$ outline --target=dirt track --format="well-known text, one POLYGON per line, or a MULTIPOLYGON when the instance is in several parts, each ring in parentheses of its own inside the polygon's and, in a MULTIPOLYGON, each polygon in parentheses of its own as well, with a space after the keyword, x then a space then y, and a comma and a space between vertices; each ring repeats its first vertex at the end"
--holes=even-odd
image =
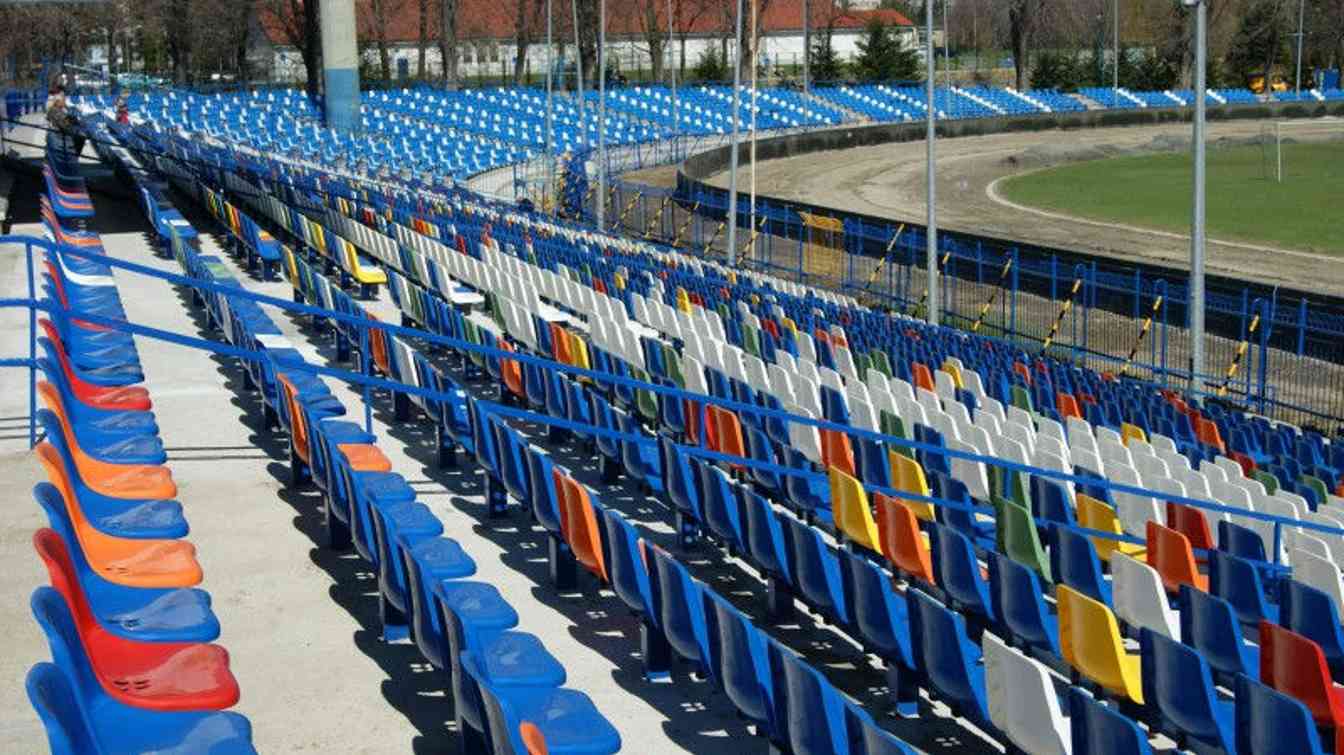
MULTIPOLYGON (((1001 134, 939 141, 938 208, 942 227, 1013 240, 1094 253, 1131 261, 1140 260, 1188 269, 1189 244, 1188 237, 1046 214, 1009 205, 993 196, 991 189, 997 179, 1061 161, 1093 158, 1139 150, 1172 149, 1189 140, 1189 125, 1173 125, 1001 134)), ((757 192, 780 199, 810 202, 904 221, 925 222, 925 145, 922 141, 811 154, 761 163, 757 168, 757 192)), ((1344 295, 1344 266, 1340 258, 1211 240, 1208 249, 1208 272, 1252 279, 1316 292, 1344 295)), ((1255 139, 1261 134, 1261 122, 1210 123, 1209 141, 1255 139)), ((1286 136, 1302 140, 1344 136, 1344 122, 1329 119, 1314 127, 1295 127, 1286 136)), ((739 186, 744 192, 749 185, 748 168, 739 172, 739 186)), ((727 171, 711 178, 712 185, 727 186, 727 171)), ((1344 231, 1338 247, 1344 252, 1344 231)))

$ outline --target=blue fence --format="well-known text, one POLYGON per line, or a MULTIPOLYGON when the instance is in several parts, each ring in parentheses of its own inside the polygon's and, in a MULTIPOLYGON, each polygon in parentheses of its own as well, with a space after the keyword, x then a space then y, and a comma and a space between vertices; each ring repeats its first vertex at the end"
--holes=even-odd
MULTIPOLYGON (((1099 370, 1130 375, 1217 397, 1277 419, 1331 429, 1344 422, 1344 300, 1215 276, 1207 278, 1205 373, 1198 388, 1191 385, 1186 272, 1012 242, 946 229, 938 234, 942 322, 1038 348, 1099 370)), ((738 259, 744 264, 795 280, 844 292, 874 305, 914 314, 922 313, 925 301, 925 228, 835 209, 758 197, 754 216, 747 196, 739 197, 738 259)), ((726 253, 727 192, 679 175, 676 189, 616 181, 607 199, 607 221, 631 234, 673 243, 687 250, 722 258, 726 253)), ((590 185, 583 211, 591 215, 595 198, 590 185)))

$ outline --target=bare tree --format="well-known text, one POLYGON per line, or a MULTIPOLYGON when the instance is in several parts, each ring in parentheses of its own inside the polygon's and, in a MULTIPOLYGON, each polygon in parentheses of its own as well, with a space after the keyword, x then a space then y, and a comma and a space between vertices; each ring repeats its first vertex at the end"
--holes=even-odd
POLYGON ((688 37, 695 27, 698 21, 715 8, 722 4, 724 0, 677 0, 674 5, 674 27, 677 33, 679 47, 678 58, 678 77, 684 79, 686 75, 687 57, 686 53, 688 37))
POLYGON ((298 51, 306 70, 306 91, 309 96, 316 96, 321 89, 320 0, 265 0, 259 8, 260 13, 269 14, 281 32, 284 41, 298 51))
POLYGON ((535 40, 538 29, 544 22, 545 0, 513 0, 516 4, 514 16, 515 20, 515 50, 513 75, 515 82, 520 82, 526 73, 527 51, 531 44, 535 40))
POLYGON ((460 85, 457 12, 458 8, 458 0, 441 0, 440 27, 439 41, 445 86, 451 90, 457 89, 460 85))
POLYGON ((1015 85, 1018 90, 1029 89, 1029 60, 1037 18, 1040 13, 1044 0, 1008 0, 1007 8, 1010 44, 1013 53, 1015 72, 1015 85))
POLYGON ((651 79, 655 81, 663 79, 664 59, 667 37, 666 0, 637 0, 635 9, 639 26, 651 62, 651 79))
POLYGON ((417 78, 423 81, 427 78, 427 53, 429 34, 429 22, 430 0, 417 0, 418 19, 417 32, 417 78))

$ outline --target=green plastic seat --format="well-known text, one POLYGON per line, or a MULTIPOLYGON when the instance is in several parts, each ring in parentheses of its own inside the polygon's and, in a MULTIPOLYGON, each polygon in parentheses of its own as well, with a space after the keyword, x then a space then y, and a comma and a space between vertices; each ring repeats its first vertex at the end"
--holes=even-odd
POLYGON ((1012 400, 1012 405, 1029 412, 1034 412, 1034 408, 1032 402, 1030 394, 1024 387, 1017 385, 1011 386, 1012 400))
POLYGON ((743 349, 748 353, 759 358, 761 354, 759 333, 753 328, 747 325, 742 325, 742 333, 743 349))
POLYGON ((664 363, 669 377, 679 388, 685 388, 685 378, 682 371, 680 358, 674 348, 669 344, 663 344, 664 363))
POLYGON ((892 377, 892 372, 890 362, 886 353, 880 349, 873 349, 870 353, 872 363, 872 367, 880 372, 889 379, 892 377))
MULTIPOLYGON (((658 420, 658 405, 657 396, 651 391, 647 389, 636 389, 635 394, 637 412, 652 424, 658 420)), ((636 380, 643 382, 649 382, 649 374, 641 370, 632 370, 631 377, 636 380)))
POLYGON ((1274 495, 1279 487, 1279 481, 1275 476, 1263 470, 1257 469, 1253 472, 1254 479, 1260 481, 1264 486, 1268 495, 1274 495))
POLYGON ((1329 501, 1329 490, 1324 481, 1316 476, 1307 474, 1303 474, 1300 478, 1300 482, 1310 487, 1316 492, 1318 501, 1325 503, 1329 501))
POLYGON ((1039 535, 1029 510, 999 496, 995 496, 994 504, 997 520, 996 539, 1001 539, 999 546, 1002 552, 1013 560, 1036 571, 1044 580, 1053 582, 1048 559, 1040 541, 1039 535))
MULTIPOLYGON (((881 430, 883 434, 902 437, 903 438, 910 439, 903 422, 901 418, 888 410, 881 410, 879 418, 881 430)), ((912 452, 908 447, 900 446, 893 446, 893 450, 906 456, 913 458, 912 452)))

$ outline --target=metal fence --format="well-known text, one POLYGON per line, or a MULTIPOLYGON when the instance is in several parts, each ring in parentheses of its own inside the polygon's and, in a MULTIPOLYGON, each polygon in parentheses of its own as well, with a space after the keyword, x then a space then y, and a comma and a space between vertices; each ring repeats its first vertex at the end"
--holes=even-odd
MULTIPOLYGON (((1344 301, 1237 280, 1209 277, 1206 309, 1206 373, 1195 387, 1191 385, 1186 273, 1180 271, 1103 259, 1063 250, 1021 245, 967 233, 943 231, 939 234, 940 304, 943 323, 1014 343, 1105 372, 1139 378, 1237 403, 1272 418, 1333 430, 1344 421, 1344 301)), ((794 204, 758 196, 754 214, 746 195, 739 197, 738 263, 792 280, 847 293, 872 306, 921 315, 926 302, 925 228, 828 208, 794 204)), ((678 188, 648 186, 624 180, 614 182, 606 198, 608 223, 633 236, 671 243, 694 255, 725 258, 727 193, 680 175, 678 188)), ((585 207, 590 214, 597 200, 591 190, 585 207)))

